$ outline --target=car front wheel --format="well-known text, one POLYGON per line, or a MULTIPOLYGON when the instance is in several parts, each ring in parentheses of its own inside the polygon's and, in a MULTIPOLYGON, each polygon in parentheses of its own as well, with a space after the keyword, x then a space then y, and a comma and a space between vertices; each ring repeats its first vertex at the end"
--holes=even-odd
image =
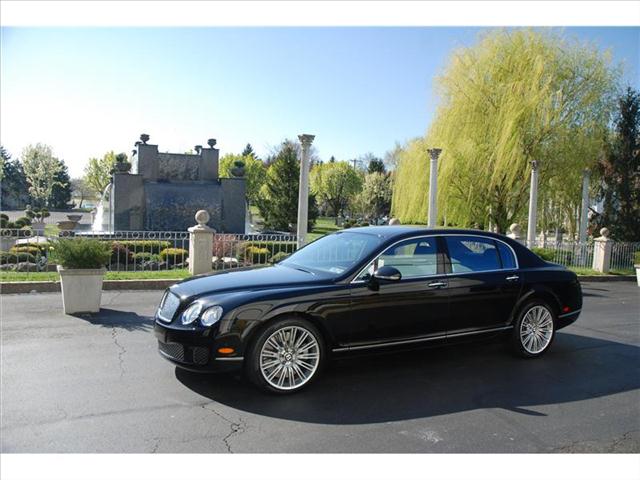
POLYGON ((527 358, 531 358, 541 356, 550 346, 555 334, 555 320, 553 311, 546 302, 536 300, 527 304, 520 312, 517 320, 514 325, 514 329, 512 339, 512 345, 515 352, 519 355, 527 358))
POLYGON ((324 357, 324 347, 321 336, 317 329, 307 321, 299 319, 283 319, 275 322, 261 332, 252 347, 248 361, 246 365, 248 377, 254 384, 266 391, 277 393, 292 393, 298 391, 310 383, 319 373, 324 357))

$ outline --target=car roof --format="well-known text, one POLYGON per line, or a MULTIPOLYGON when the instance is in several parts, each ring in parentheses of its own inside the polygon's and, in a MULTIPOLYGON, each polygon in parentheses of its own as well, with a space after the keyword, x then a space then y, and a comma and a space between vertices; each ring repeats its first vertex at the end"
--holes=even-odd
POLYGON ((489 236, 497 238, 504 238, 504 235, 482 230, 474 229, 446 228, 429 228, 425 226, 397 225, 386 225, 382 226, 375 226, 355 227, 342 231, 347 233, 349 231, 375 235, 385 239, 396 238, 400 238, 407 236, 429 234, 469 234, 489 236))

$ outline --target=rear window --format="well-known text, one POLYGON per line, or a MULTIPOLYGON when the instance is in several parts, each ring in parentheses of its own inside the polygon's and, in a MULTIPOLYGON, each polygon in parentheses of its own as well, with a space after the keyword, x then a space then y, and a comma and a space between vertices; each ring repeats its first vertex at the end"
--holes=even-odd
POLYGON ((512 250, 507 245, 500 241, 496 241, 496 242, 502 263, 502 269, 516 269, 516 263, 514 255, 512 250))
POLYGON ((481 272, 501 269, 500 261, 495 243, 492 239, 472 236, 445 236, 448 249, 453 273, 481 272))

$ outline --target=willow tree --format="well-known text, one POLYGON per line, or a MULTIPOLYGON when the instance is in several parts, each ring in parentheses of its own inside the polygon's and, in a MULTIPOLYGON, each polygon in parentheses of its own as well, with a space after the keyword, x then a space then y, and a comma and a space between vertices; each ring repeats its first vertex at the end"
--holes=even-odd
MULTIPOLYGON (((575 206, 579 205, 580 176, 583 169, 595 165, 600 154, 614 96, 617 72, 610 67, 609 57, 592 46, 578 43, 548 31, 525 29, 521 30, 496 30, 482 36, 475 46, 455 52, 437 83, 441 103, 424 141, 425 146, 441 147, 443 151, 439 164, 438 181, 439 212, 446 222, 462 226, 494 224, 503 232, 511 222, 524 219, 528 200, 530 163, 535 160, 540 166, 540 202, 555 202, 555 208, 565 212, 575 224, 575 206)), ((425 221, 428 198, 427 186, 418 199, 407 198, 407 184, 417 180, 426 184, 425 153, 410 155, 405 151, 406 161, 399 168, 394 194, 394 213, 404 222, 425 221)))

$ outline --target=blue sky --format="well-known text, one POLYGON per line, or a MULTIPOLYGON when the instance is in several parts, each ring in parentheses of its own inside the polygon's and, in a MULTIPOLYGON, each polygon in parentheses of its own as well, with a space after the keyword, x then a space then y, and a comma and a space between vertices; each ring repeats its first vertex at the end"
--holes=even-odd
MULTIPOLYGON (((52 146, 56 155, 68 162, 73 177, 81 174, 87 159, 110 150, 129 152, 140 133, 147 132, 162 151, 185 151, 215 136, 222 154, 239 152, 249 141, 262 157, 281 141, 301 133, 316 134, 315 146, 321 158, 351 159, 369 152, 381 156, 395 144, 425 133, 437 105, 432 83, 455 48, 473 44, 483 29, 463 27, 380 28, 2 28, 0 142, 16 157, 28 143, 44 142, 52 146)), ((640 28, 571 28, 562 29, 563 33, 611 50, 615 62, 625 63, 625 82, 639 87, 640 28)))

